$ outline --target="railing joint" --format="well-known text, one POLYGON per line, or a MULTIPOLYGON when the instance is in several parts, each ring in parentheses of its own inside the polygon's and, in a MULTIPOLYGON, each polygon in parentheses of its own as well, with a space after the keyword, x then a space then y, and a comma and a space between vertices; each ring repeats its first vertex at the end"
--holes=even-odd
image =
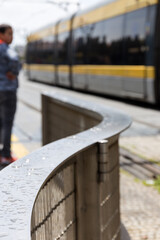
POLYGON ((104 140, 106 139, 98 141, 98 181, 101 182, 105 182, 107 178, 107 173, 109 158, 108 144, 108 140, 104 140))

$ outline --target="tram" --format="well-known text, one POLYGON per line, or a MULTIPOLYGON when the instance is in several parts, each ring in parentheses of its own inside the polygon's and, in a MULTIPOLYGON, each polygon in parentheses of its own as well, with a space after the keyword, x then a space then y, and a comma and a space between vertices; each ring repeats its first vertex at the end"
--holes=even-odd
POLYGON ((107 95, 116 96, 122 98, 127 98, 155 104, 160 104, 160 13, 160 0, 110 0, 101 3, 89 9, 81 11, 65 19, 59 21, 35 32, 28 36, 28 41, 26 51, 26 60, 25 69, 28 75, 29 79, 64 87, 95 93, 100 93, 107 95))

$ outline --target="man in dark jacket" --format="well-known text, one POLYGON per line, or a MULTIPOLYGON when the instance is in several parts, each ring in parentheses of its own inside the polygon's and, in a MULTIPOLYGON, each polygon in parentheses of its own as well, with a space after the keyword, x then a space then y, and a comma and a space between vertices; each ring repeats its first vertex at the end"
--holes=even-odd
POLYGON ((0 163, 6 165, 11 163, 16 160, 12 155, 11 152, 11 135, 14 117, 16 110, 17 97, 18 79, 17 77, 19 73, 20 69, 20 63, 17 56, 15 52, 9 48, 9 44, 11 44, 13 39, 13 31, 11 26, 6 24, 1 24, 0 27, 0 141, 1 145, 0 152, 0 163))

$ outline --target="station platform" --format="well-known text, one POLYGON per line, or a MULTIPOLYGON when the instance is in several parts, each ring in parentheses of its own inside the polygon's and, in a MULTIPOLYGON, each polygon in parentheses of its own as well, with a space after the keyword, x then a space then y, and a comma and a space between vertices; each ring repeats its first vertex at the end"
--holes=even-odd
MULTIPOLYGON (((124 111, 131 116, 134 121, 132 127, 123 134, 120 139, 120 145, 124 147, 135 154, 145 156, 156 161, 160 161, 160 120, 160 112, 150 109, 144 109, 144 108, 112 100, 63 89, 57 88, 34 82, 28 81, 22 72, 20 75, 20 86, 18 92, 18 105, 14 125, 12 139, 12 150, 15 155, 20 158, 41 147, 41 93, 44 91, 65 93, 66 94, 83 98, 88 100, 95 101, 120 109, 124 111), (145 123, 145 127, 142 127, 142 123, 145 123)), ((150 240, 160 240, 160 218, 159 214, 160 204, 160 195, 157 190, 154 189, 153 185, 147 186, 141 181, 132 176, 126 172, 120 170, 120 183, 121 205, 121 219, 123 224, 127 230, 128 234, 124 231, 123 232, 122 240, 127 240, 131 239, 136 240, 141 240, 145 239, 150 240)))

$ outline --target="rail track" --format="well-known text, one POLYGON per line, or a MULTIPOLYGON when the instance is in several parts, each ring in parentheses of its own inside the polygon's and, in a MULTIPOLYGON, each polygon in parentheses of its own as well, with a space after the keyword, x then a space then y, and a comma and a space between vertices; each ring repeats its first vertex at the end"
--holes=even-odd
POLYGON ((121 148, 120 149, 120 167, 131 174, 138 178, 142 180, 155 179, 160 175, 160 167, 159 165, 155 163, 139 157, 121 148))

